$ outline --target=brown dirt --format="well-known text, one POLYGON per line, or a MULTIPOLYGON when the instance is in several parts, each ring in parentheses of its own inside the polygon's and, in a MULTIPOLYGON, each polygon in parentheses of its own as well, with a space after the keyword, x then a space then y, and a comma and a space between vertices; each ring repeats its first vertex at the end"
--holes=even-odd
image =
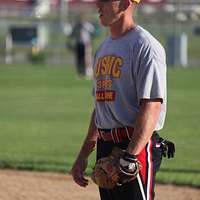
MULTIPOLYGON (((78 186, 74 183, 69 175, 55 173, 39 172, 16 171, 12 170, 0 170, 0 200, 99 200, 98 192, 97 187, 90 181, 88 188, 82 188, 78 186)), ((169 185, 156 185, 156 200, 196 200, 200 199, 200 190, 194 188, 186 187, 181 187, 169 185)))

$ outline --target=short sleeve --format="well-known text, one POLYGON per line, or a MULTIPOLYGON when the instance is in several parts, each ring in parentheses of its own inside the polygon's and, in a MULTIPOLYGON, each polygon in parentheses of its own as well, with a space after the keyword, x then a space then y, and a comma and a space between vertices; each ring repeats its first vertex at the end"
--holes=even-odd
POLYGON ((157 47, 156 51, 150 46, 151 47, 146 47, 141 54, 140 59, 139 65, 137 70, 136 79, 136 86, 138 98, 138 102, 142 99, 154 99, 159 98, 163 100, 161 101, 164 101, 166 94, 166 71, 165 52, 163 48, 158 49, 157 47))

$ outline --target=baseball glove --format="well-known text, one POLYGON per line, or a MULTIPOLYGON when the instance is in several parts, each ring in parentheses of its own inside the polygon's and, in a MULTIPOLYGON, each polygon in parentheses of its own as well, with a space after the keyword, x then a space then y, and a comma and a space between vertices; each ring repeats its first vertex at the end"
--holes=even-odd
POLYGON ((91 176, 92 179, 99 187, 108 189, 112 189, 116 186, 118 185, 118 186, 131 181, 135 179, 138 173, 141 168, 141 164, 140 163, 135 156, 129 154, 122 150, 118 148, 114 148, 110 156, 102 158, 97 161, 93 170, 92 177, 91 176))
POLYGON ((162 154, 164 157, 173 158, 175 153, 175 144, 172 142, 168 140, 164 139, 160 137, 159 139, 161 151, 162 151, 162 154))

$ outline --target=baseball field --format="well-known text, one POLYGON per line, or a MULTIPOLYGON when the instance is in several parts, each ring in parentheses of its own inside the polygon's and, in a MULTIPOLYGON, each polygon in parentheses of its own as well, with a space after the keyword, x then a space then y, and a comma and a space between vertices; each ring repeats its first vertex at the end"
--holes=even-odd
MULTIPOLYGON (((1 129, 0 134, 0 168, 5 169, 17 169, 43 171, 49 171, 65 173, 69 172, 71 166, 79 149, 85 134, 86 134, 90 116, 93 106, 93 100, 91 95, 92 81, 81 79, 77 77, 73 66, 67 66, 13 65, 0 65, 0 125, 1 129)), ((200 167, 199 150, 200 142, 199 138, 200 126, 199 120, 200 120, 199 104, 200 100, 200 68, 168 68, 168 110, 165 128, 160 133, 162 136, 174 141, 176 145, 176 153, 175 158, 170 160, 164 159, 162 165, 161 169, 157 177, 157 182, 171 184, 182 185, 198 188, 200 187, 200 167)), ((91 157, 87 173, 89 176, 94 162, 94 153, 91 157)))

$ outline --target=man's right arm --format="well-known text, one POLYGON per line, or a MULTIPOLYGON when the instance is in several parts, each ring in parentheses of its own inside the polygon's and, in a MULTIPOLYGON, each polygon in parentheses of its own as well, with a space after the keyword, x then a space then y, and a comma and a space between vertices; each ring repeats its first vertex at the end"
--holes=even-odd
POLYGON ((95 109, 92 114, 89 127, 87 136, 86 137, 81 148, 76 160, 73 165, 71 171, 71 173, 75 182, 79 185, 83 187, 86 187, 88 184, 88 180, 84 177, 84 173, 87 167, 87 160, 92 151, 94 150, 96 145, 98 134, 97 128, 95 124, 95 109))

